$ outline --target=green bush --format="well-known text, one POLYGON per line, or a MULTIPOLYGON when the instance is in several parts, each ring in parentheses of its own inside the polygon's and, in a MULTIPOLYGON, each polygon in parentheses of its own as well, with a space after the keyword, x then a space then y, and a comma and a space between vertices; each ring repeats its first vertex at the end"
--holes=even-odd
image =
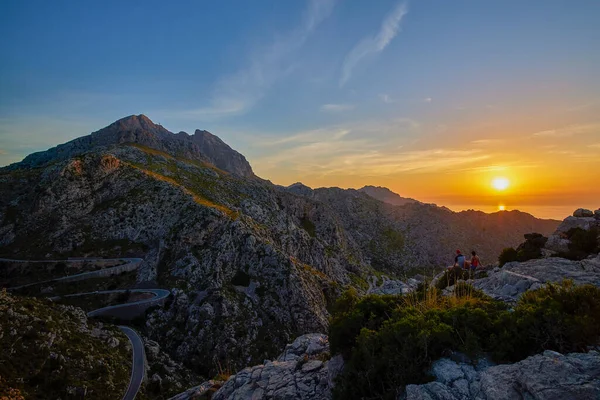
POLYGON ((517 253, 517 261, 521 261, 521 262, 533 259, 537 259, 542 257, 542 249, 545 245, 548 240, 548 238, 538 233, 530 233, 524 235, 525 241, 516 249, 517 253))
POLYGON ((517 252, 514 248, 510 247, 502 250, 501 254, 499 255, 499 259, 498 259, 500 268, 506 264, 506 263, 516 261, 518 260, 518 254, 517 252))
POLYGON ((581 260, 586 258, 592 254, 596 254, 600 252, 600 230, 596 226, 588 230, 585 230, 581 228, 571 228, 566 234, 569 240, 569 252, 558 254, 562 257, 573 260, 581 260))
POLYGON ((538 290, 525 293, 511 312, 504 303, 493 300, 465 283, 457 283, 453 296, 439 296, 439 288, 430 288, 405 296, 381 296, 371 295, 361 298, 352 292, 345 293, 334 307, 330 328, 330 345, 333 353, 342 353, 346 362, 344 370, 338 378, 334 392, 335 399, 355 398, 360 399, 394 399, 398 395, 397 391, 407 384, 417 384, 429 381, 428 371, 431 363, 449 351, 462 351, 473 357, 485 353, 491 354, 496 361, 517 361, 545 350, 553 350, 561 352, 584 351, 588 345, 597 344, 600 337, 600 289, 592 285, 574 286, 569 280, 559 284, 550 284, 538 290))
POLYGON ((494 339, 495 358, 501 361, 517 361, 526 357, 549 349, 563 353, 585 351, 588 345, 597 343, 600 338, 600 289, 591 285, 574 286, 571 281, 566 281, 561 284, 548 284, 537 291, 530 291, 523 294, 512 314, 502 316, 498 323, 497 335, 494 339))

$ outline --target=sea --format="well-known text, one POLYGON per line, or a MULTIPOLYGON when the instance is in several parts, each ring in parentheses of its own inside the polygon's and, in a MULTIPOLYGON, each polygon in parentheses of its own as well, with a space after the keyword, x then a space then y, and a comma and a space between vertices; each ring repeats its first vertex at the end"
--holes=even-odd
POLYGON ((594 207, 591 206, 587 207, 584 205, 537 206, 535 205, 511 205, 507 204, 503 206, 503 210, 500 209, 501 206, 480 205, 447 205, 448 208, 454 211, 477 210, 487 213, 492 213, 500 211, 506 211, 517 210, 531 214, 537 218, 548 219, 562 220, 573 214, 574 211, 579 208, 587 208, 593 210, 598 209, 599 204, 594 207))

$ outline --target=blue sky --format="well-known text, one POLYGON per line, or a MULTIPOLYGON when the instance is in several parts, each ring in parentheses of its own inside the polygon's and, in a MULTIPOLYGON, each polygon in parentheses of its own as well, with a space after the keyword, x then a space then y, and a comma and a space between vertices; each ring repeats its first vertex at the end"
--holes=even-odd
MULTIPOLYGON (((285 185, 300 180, 315 185, 359 186, 368 182, 403 188, 408 194, 429 196, 417 174, 452 173, 474 162, 488 168, 527 168, 531 157, 510 150, 514 143, 549 155, 536 164, 548 163, 555 148, 576 153, 577 162, 592 162, 600 147, 600 0, 486 1, 395 0, 219 1, 107 1, 103 2, 4 0, 0 5, 0 166, 19 160, 31 152, 44 149, 98 129, 126 115, 143 113, 173 131, 209 129, 248 157, 259 175, 285 185)), ((442 188, 440 196, 453 194, 442 188)))

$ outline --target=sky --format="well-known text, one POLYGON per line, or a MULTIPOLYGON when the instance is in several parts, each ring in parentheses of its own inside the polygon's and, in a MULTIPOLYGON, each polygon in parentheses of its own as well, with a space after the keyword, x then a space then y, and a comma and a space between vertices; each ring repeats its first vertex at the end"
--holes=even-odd
POLYGON ((174 132, 207 129, 247 157, 257 175, 283 186, 300 181, 312 187, 332 186, 358 188, 365 185, 385 186, 402 195, 460 210, 470 208, 490 211, 519 208, 541 217, 563 218, 577 207, 600 208, 600 0, 452 0, 377 0, 135 1, 106 1, 102 2, 3 0, 0 4, 0 166, 99 129, 126 115, 143 114, 174 132), (509 185, 505 190, 494 189, 493 180, 507 178, 509 185))

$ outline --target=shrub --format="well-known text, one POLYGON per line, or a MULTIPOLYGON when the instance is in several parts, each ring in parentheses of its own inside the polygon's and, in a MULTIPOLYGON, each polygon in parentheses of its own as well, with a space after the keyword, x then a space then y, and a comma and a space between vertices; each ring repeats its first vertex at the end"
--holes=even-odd
POLYGON ((589 285, 575 287, 570 281, 559 284, 550 284, 538 290, 525 293, 510 313, 504 303, 491 299, 464 282, 456 284, 453 296, 439 296, 439 289, 431 287, 406 296, 368 296, 359 299, 355 292, 346 292, 334 307, 330 330, 331 351, 344 354, 346 365, 336 384, 334 398, 395 399, 403 385, 425 383, 429 378, 427 373, 431 363, 450 350, 464 352, 473 357, 484 352, 492 355, 496 361, 517 361, 547 349, 561 352, 584 351, 588 345, 597 343, 600 338, 600 288, 589 285))
POLYGON ((569 252, 559 254, 559 256, 573 260, 582 260, 592 254, 597 254, 600 250, 600 230, 596 226, 588 230, 585 230, 581 228, 571 228, 566 234, 570 241, 569 246, 569 252))
POLYGON ((572 281, 565 281, 560 284, 548 284, 537 291, 530 291, 523 294, 513 312, 509 316, 504 316, 498 324, 498 330, 499 334, 494 345, 495 357, 501 361, 516 361, 545 350, 553 350, 563 353, 585 351, 588 345, 597 343, 600 338, 600 288, 590 285, 574 286, 572 281))
POLYGON ((307 215, 304 215, 301 219, 301 224, 304 230, 312 237, 316 237, 316 228, 315 224, 311 221, 307 215))
POLYGON ((391 317, 392 311, 402 304, 403 300, 401 296, 391 296, 368 295, 359 300, 354 289, 344 292, 334 307, 334 316, 330 324, 329 336, 332 352, 346 354, 350 353, 362 328, 366 328, 374 330, 379 329, 382 324, 391 317))
POLYGON ((522 262, 533 259, 537 259, 542 257, 542 249, 545 245, 548 240, 548 238, 538 233, 530 233, 524 235, 526 240, 522 244, 518 246, 517 250, 517 260, 522 262))
POLYGON ((516 261, 518 260, 518 254, 517 252, 514 248, 510 247, 502 250, 502 252, 500 253, 498 261, 499 261, 499 266, 501 267, 505 265, 506 263, 516 261))

